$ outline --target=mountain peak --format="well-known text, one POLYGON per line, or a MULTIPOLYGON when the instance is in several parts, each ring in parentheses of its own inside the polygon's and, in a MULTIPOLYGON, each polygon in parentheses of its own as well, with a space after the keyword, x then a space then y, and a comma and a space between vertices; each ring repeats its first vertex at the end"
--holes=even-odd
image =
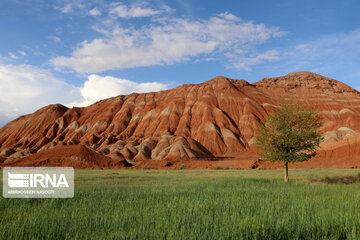
POLYGON ((220 75, 213 78, 208 81, 207 81, 202 84, 211 84, 218 87, 218 86, 229 85, 234 85, 242 87, 243 86, 247 86, 251 84, 244 80, 233 79, 229 78, 220 75))
POLYGON ((329 78, 322 76, 322 75, 307 71, 298 71, 300 72, 295 72, 289 73, 286 75, 284 76, 289 76, 302 78, 313 77, 318 77, 325 78, 329 79, 329 78))
POLYGON ((217 76, 211 79, 204 83, 220 82, 229 82, 232 80, 224 76, 220 75, 218 76, 217 76))
POLYGON ((350 92, 357 93, 357 91, 349 86, 343 83, 333 79, 325 77, 321 75, 314 73, 306 71, 296 72, 290 73, 284 76, 276 77, 270 77, 264 78, 260 81, 254 84, 259 87, 274 88, 284 88, 288 89, 307 88, 316 89, 324 91, 336 92, 337 93, 350 92))

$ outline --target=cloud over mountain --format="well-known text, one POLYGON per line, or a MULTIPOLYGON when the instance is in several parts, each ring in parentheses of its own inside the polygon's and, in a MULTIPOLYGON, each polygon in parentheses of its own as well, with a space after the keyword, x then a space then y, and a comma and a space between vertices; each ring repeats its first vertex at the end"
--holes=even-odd
POLYGON ((69 102, 74 101, 77 97, 77 88, 66 83, 62 80, 53 76, 51 72, 29 65, 0 65, 0 93, 1 97, 0 102, 0 119, 4 119, 12 118, 19 115, 33 111, 40 107, 48 104, 52 102, 69 102))
POLYGON ((162 90, 166 89, 166 85, 156 82, 148 82, 138 83, 133 81, 107 76, 103 77, 98 75, 90 75, 84 83, 82 87, 77 87, 64 81, 63 79, 55 77, 51 72, 31 65, 0 65, 0 126, 13 119, 21 115, 30 113, 43 106, 50 104, 61 103, 70 107, 75 106, 87 106, 99 100, 123 94, 129 94, 133 92, 137 92, 141 93, 162 90))
POLYGON ((80 89, 81 95, 83 99, 82 102, 74 103, 69 105, 82 106, 87 106, 97 101, 110 97, 121 95, 129 94, 134 92, 141 93, 164 90, 166 89, 166 85, 161 83, 155 82, 138 83, 130 80, 117 78, 109 76, 103 77, 95 74, 91 74, 93 75, 88 76, 88 79, 80 89))

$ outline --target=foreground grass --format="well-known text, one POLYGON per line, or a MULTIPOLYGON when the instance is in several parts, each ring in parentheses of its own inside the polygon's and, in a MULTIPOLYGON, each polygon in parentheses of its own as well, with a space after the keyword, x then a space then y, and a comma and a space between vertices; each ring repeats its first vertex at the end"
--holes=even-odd
POLYGON ((220 170, 208 171, 164 171, 88 170, 76 171, 75 194, 74 199, 0 199, 1 216, 0 221, 0 239, 360 239, 360 183, 355 183, 350 185, 322 183, 322 179, 338 178, 342 176, 356 176, 360 171, 351 170, 307 169, 305 170, 292 170, 289 175, 294 180, 288 184, 282 183, 282 171, 275 170, 263 171, 220 170))

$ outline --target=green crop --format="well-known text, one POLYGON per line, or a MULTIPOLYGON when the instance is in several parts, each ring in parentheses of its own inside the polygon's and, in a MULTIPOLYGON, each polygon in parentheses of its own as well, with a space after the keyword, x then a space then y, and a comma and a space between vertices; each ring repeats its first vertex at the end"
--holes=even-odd
POLYGON ((328 178, 343 176, 357 176, 359 170, 335 170, 309 169, 305 170, 290 170, 294 180, 286 185, 281 179, 282 171, 274 170, 258 171, 231 170, 197 171, 188 170, 180 171, 136 170, 76 170, 75 197, 71 199, 10 199, 0 198, 1 217, 0 222, 0 239, 179 239, 349 239, 360 239, 360 185, 355 180, 348 185, 338 182, 329 184, 328 178))

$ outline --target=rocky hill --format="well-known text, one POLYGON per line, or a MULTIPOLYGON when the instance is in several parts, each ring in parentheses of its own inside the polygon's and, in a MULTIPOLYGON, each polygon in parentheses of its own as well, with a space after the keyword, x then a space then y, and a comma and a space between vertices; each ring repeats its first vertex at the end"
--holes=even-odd
POLYGON ((247 157, 256 161, 256 155, 253 147, 257 124, 265 120, 268 113, 279 106, 283 101, 292 99, 318 110, 324 119, 324 125, 321 130, 325 138, 317 157, 313 160, 321 166, 325 166, 332 161, 328 166, 358 167, 356 158, 360 160, 358 143, 360 128, 360 93, 352 88, 338 81, 308 72, 295 72, 282 77, 265 78, 253 85, 243 80, 235 80, 220 76, 203 83, 183 85, 171 90, 141 94, 122 95, 100 101, 88 107, 82 108, 68 108, 59 104, 47 106, 33 113, 19 118, 9 123, 0 129, 0 161, 5 165, 14 165, 26 160, 27 166, 31 164, 28 156, 37 153, 46 152, 64 146, 80 145, 100 156, 116 160, 102 167, 118 166, 116 161, 130 160, 135 162, 159 160, 169 162, 199 159, 243 159, 247 157), (347 166, 344 162, 350 162, 347 166))

